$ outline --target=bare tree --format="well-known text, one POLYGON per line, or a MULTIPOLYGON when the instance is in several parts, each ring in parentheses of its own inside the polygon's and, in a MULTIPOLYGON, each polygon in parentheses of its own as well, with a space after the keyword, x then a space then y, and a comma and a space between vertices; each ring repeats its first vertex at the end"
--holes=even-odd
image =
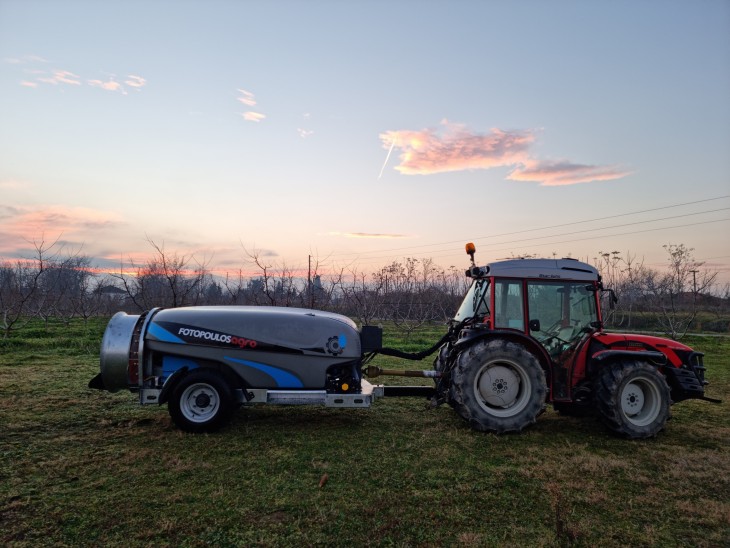
POLYGON ((244 248, 246 255, 261 274, 249 280, 246 289, 252 304, 289 307, 302 303, 303 281, 295 276, 294 270, 285 263, 278 264, 265 259, 259 250, 248 251, 244 248))
POLYGON ((344 278, 342 287, 343 297, 346 304, 346 313, 358 319, 358 321, 364 325, 371 325, 382 316, 384 304, 384 289, 383 280, 380 278, 369 280, 367 274, 357 271, 356 267, 351 267, 349 277, 351 281, 347 282, 344 278))
POLYGON ((136 307, 143 311, 155 307, 177 307, 197 304, 201 300, 206 280, 209 279, 207 264, 198 262, 193 255, 179 255, 175 252, 170 253, 165 250, 164 243, 159 245, 149 238, 148 243, 153 247, 153 256, 143 265, 137 265, 130 259, 132 273, 125 272, 125 265, 121 264, 119 273, 114 275, 136 307))
POLYGON ((32 258, 12 261, 5 261, 0 268, 0 327, 3 332, 3 338, 7 338, 11 331, 25 325, 45 307, 47 297, 39 290, 42 278, 50 264, 54 259, 54 249, 57 244, 57 240, 48 245, 42 237, 39 241, 32 241, 36 252, 32 258))
POLYGON ((688 248, 683 244, 670 244, 663 246, 668 254, 668 271, 662 274, 649 271, 645 273, 645 296, 649 307, 652 311, 661 329, 671 338, 680 339, 685 335, 695 319, 698 311, 698 297, 711 287, 717 276, 717 272, 713 272, 703 267, 704 263, 694 260, 693 248, 688 248))

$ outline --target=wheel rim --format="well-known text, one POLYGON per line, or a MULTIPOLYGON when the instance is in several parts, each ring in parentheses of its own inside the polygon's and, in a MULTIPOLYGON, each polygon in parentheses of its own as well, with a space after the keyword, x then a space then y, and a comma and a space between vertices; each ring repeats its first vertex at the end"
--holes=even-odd
POLYGON ((180 398, 180 409, 184 417, 191 422, 199 423, 203 423, 209 420, 215 416, 220 406, 221 402, 218 391, 209 384, 201 383, 195 383, 186 388, 180 398))
POLYGON ((531 388, 531 381, 522 366, 512 362, 501 361, 485 364, 476 376, 474 388, 478 403, 489 414, 499 417, 511 417, 522 411, 528 405, 531 388))
POLYGON ((624 415, 629 422, 636 426, 645 426, 651 424, 657 417, 660 413, 661 407, 661 398, 659 390, 655 383, 650 379, 646 377, 637 377, 626 383, 621 391, 620 399, 621 409, 624 415))

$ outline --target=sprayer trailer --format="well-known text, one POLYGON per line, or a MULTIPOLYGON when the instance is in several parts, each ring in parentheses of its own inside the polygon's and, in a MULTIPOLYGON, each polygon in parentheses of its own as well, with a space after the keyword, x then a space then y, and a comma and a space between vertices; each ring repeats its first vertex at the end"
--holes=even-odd
POLYGON ((359 328, 346 316, 316 310, 274 307, 221 306, 153 309, 137 316, 119 312, 109 322, 102 340, 99 374, 90 381, 89 387, 115 392, 126 388, 137 393, 141 404, 167 404, 173 423, 186 432, 208 432, 223 426, 238 407, 257 404, 320 405, 345 408, 369 408, 379 396, 418 396, 430 398, 433 407, 447 403, 476 430, 499 433, 518 432, 535 421, 549 403, 562 414, 597 415, 612 432, 631 438, 652 437, 664 428, 673 403, 692 398, 718 402, 705 396, 703 354, 675 341, 646 335, 613 334, 602 331, 600 294, 607 293, 612 303, 616 300, 612 290, 604 288, 596 268, 572 259, 532 259, 503 261, 480 267, 474 264, 474 244, 466 245, 472 266, 465 273, 473 281, 446 334, 430 348, 415 354, 382 347, 382 330, 372 325, 359 328), (416 361, 436 353, 432 370, 384 370, 369 363, 378 353, 416 361), (375 386, 364 378, 380 375, 433 377, 434 386, 375 386))

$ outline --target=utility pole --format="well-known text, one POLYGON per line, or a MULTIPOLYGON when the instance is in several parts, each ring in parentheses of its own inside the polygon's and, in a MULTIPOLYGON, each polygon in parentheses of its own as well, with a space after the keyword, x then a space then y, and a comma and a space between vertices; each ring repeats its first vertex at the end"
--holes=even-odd
POLYGON ((308 287, 309 299, 310 303, 309 305, 310 309, 313 308, 313 294, 312 290, 311 269, 311 258, 312 258, 311 254, 309 255, 308 256, 308 287))
POLYGON ((696 274, 700 271, 696 270, 692 270, 690 271, 693 275, 693 292, 694 300, 696 300, 697 294, 697 289, 696 274))

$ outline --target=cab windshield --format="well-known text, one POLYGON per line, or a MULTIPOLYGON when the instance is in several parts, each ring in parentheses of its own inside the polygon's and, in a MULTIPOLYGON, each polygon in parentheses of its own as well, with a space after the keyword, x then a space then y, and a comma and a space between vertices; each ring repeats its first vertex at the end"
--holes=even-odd
POLYGON ((489 311, 490 289, 489 280, 485 279, 479 279, 474 281, 465 296, 463 301, 454 318, 454 321, 459 322, 478 316, 489 315, 489 311))

